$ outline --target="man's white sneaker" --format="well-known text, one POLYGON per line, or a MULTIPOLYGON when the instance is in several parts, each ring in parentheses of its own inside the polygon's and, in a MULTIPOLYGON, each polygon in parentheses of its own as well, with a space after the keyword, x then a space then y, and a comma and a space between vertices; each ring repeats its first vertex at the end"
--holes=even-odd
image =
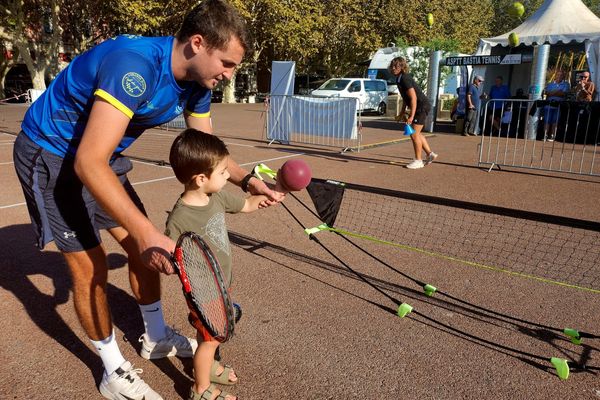
POLYGON ((416 169, 423 168, 425 164, 424 163, 422 160, 416 160, 416 159, 407 165, 406 164, 406 168, 411 169, 416 169))
POLYGON ((149 341, 146 334, 141 335, 138 342, 142 342, 142 347, 140 353, 141 357, 148 359, 155 359, 173 356, 188 358, 192 358, 197 347, 197 341, 192 338, 188 338, 182 335, 177 331, 168 326, 166 328, 166 336, 155 344, 149 341))
POLYGON ((426 165, 430 164, 433 162, 437 159, 438 155, 437 153, 432 152, 426 157, 425 164, 426 165))
POLYGON ((125 361, 118 369, 109 375, 104 372, 102 381, 99 386, 100 393, 107 399, 120 400, 164 400, 161 396, 150 388, 138 375, 143 369, 134 369, 130 362, 125 361))

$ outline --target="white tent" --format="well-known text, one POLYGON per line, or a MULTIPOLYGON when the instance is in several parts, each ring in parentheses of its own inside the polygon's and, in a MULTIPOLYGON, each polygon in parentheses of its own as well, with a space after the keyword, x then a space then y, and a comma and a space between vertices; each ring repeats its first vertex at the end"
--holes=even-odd
POLYGON ((585 44, 585 49, 592 80, 596 83, 596 87, 600 86, 600 75, 598 71, 600 60, 600 19, 579 0, 546 0, 539 9, 520 25, 509 32, 496 37, 480 39, 477 52, 478 55, 490 55, 492 47, 499 45, 504 46, 509 46, 508 37, 510 33, 515 32, 519 37, 520 43, 529 46, 533 45, 565 43, 575 42, 585 44))

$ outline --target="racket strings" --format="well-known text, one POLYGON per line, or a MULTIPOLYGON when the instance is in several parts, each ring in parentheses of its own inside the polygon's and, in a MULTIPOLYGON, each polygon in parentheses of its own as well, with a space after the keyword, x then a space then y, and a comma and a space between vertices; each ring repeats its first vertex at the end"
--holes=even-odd
POLYGON ((188 238, 181 243, 182 253, 182 263, 189 280, 191 290, 188 295, 193 303, 200 313, 200 317, 210 330, 215 333, 215 336, 227 336, 230 326, 227 316, 227 310, 226 303, 221 295, 222 291, 226 289, 220 286, 216 274, 218 274, 213 265, 218 268, 218 266, 199 246, 192 238, 188 238))

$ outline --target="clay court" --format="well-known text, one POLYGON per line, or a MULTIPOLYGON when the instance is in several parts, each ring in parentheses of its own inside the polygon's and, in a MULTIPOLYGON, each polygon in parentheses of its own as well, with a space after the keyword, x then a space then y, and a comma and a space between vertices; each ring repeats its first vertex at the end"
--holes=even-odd
MULTIPOLYGON (((600 286, 591 291, 480 268, 418 252, 366 242, 359 243, 406 274, 432 284, 463 302, 437 296, 427 298, 413 282, 373 261, 327 232, 318 233, 324 244, 368 280, 398 301, 410 303, 417 312, 402 319, 392 314, 397 305, 358 278, 312 240, 281 205, 251 214, 228 216, 234 268, 234 300, 243 307, 243 317, 236 329, 236 336, 222 347, 223 360, 235 367, 241 381, 231 391, 243 399, 600 399, 600 339, 588 339, 581 346, 536 324, 600 334, 600 286), (572 370, 568 380, 560 380, 548 359, 556 356, 592 367, 585 370, 572 370), (531 358, 527 354, 546 356, 548 361, 531 358)), ((437 162, 418 171, 403 168, 413 158, 410 140, 341 155, 338 149, 304 145, 268 145, 264 138, 265 106, 257 104, 215 104, 212 113, 215 132, 226 142, 235 161, 249 169, 262 161, 275 170, 289 158, 300 157, 310 164, 314 177, 589 221, 600 222, 600 178, 505 168, 491 172, 477 166, 478 138, 438 132, 429 137, 429 144, 440 155, 437 162)), ((3 179, 0 194, 0 299, 2 318, 0 329, 0 397, 4 399, 101 399, 96 387, 102 377, 102 365, 80 327, 73 308, 67 266, 52 244, 42 253, 35 248, 27 210, 12 164, 12 146, 27 106, 0 104, 0 173, 3 179)), ((111 265, 108 290, 117 335, 125 357, 144 371, 141 377, 166 399, 186 398, 192 381, 192 360, 172 359, 151 362, 137 356, 143 325, 128 283, 125 254, 107 234, 104 241, 111 265)), ((167 215, 182 189, 168 166, 136 160, 129 176, 156 226, 163 227, 167 215)), ((176 275, 163 278, 163 299, 166 321, 188 335, 194 334, 176 275)), ((363 145, 403 138, 396 122, 372 117, 363 120, 363 145)), ((130 149, 147 158, 166 158, 170 141, 179 131, 154 129, 143 134, 152 145, 130 149)), ((289 195, 284 204, 309 228, 320 222, 289 195)), ((600 265, 594 265, 590 273, 600 277, 600 265)), ((310 205, 306 191, 297 198, 310 205)), ((241 190, 231 185, 227 189, 242 194, 241 190)))

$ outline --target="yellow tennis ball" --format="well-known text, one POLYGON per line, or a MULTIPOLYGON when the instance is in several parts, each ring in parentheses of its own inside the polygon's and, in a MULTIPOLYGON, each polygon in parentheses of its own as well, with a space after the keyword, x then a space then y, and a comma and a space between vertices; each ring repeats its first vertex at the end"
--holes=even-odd
POLYGON ((508 10, 509 15, 510 15, 516 18, 521 18, 525 11, 524 5, 522 3, 518 2, 514 2, 509 6, 507 12, 508 10))
POLYGON ((432 13, 428 13, 426 17, 427 25, 431 28, 434 22, 434 17, 432 13))
POLYGON ((519 45, 520 41, 518 34, 517 34, 514 32, 513 32, 509 34, 508 39, 509 45, 512 47, 516 47, 519 45))

